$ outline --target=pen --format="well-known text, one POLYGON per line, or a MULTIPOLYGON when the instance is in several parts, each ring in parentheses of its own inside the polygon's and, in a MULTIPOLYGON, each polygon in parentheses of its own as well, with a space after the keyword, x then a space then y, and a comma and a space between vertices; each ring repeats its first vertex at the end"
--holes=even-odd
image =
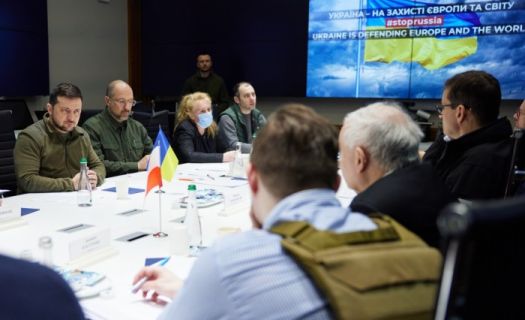
POLYGON ((82 227, 85 225, 83 224, 76 224, 78 225, 74 225, 60 230, 59 231, 65 232, 69 232, 82 227))
POLYGON ((139 211, 139 209, 129 209, 131 210, 127 210, 119 213, 118 214, 122 215, 126 215, 134 213, 139 211))
POLYGON ((195 181, 193 179, 189 178, 180 178, 177 180, 182 181, 191 181, 189 182, 195 181))
MULTIPOLYGON (((148 277, 147 276, 143 276, 138 282, 133 285, 131 291, 133 294, 137 293, 148 279, 148 277)), ((170 257, 167 257, 152 265, 159 266, 163 266, 169 261, 170 257)))
POLYGON ((215 180, 215 178, 209 174, 205 175, 212 180, 215 180))

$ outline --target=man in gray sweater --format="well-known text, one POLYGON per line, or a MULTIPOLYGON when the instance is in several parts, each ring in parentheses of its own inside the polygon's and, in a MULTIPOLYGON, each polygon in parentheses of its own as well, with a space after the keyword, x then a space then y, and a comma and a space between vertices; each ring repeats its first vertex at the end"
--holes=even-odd
POLYGON ((240 82, 234 86, 234 99, 235 103, 219 115, 219 126, 218 147, 220 151, 224 151, 235 150, 237 143, 241 142, 241 153, 249 153, 251 150, 251 144, 257 133, 266 123, 266 119, 262 113, 256 109, 256 94, 252 85, 247 82, 240 82))

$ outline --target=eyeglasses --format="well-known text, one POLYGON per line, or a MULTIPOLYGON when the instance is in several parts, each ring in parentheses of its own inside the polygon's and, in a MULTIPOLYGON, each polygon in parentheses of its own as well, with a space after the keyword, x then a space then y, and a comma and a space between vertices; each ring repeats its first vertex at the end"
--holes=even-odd
POLYGON ((131 106, 135 106, 137 102, 136 100, 130 100, 120 99, 116 100, 114 99, 110 99, 112 100, 118 104, 122 106, 124 106, 128 104, 131 104, 131 106))
POLYGON ((444 108, 449 107, 453 109, 458 105, 452 104, 437 104, 434 106, 436 111, 440 114, 443 112, 444 108))

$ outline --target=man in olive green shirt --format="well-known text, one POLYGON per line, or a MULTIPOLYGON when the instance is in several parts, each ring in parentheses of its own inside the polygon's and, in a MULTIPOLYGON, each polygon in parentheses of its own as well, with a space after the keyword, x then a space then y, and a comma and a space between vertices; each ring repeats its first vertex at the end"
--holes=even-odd
POLYGON ((91 145, 88 134, 81 128, 77 126, 80 116, 82 105, 82 97, 80 89, 71 83, 60 83, 51 92, 47 106, 47 112, 43 119, 28 127, 19 134, 14 150, 15 170, 19 192, 56 192, 77 190, 80 176, 80 159, 84 157, 88 159, 88 177, 93 188, 102 183, 106 174, 104 166, 97 156, 91 145))
POLYGON ((83 124, 83 128, 89 133, 94 150, 105 165, 108 177, 133 172, 142 171, 146 169, 148 159, 153 147, 152 139, 148 136, 147 131, 143 125, 130 117, 132 107, 136 104, 133 95, 132 88, 125 82, 121 80, 114 80, 108 84, 105 98, 106 108, 100 113, 90 118, 83 124))

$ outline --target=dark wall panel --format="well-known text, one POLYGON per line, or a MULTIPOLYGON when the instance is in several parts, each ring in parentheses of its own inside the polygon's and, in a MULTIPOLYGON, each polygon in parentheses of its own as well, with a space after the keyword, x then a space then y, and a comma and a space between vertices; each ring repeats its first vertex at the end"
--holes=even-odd
POLYGON ((182 1, 142 1, 142 74, 143 94, 147 95, 176 96, 180 94, 184 80, 196 71, 195 64, 196 54, 201 51, 209 51, 212 55, 215 71, 224 78, 230 92, 236 82, 245 80, 253 83, 258 95, 271 96, 305 96, 308 7, 308 0, 218 1, 196 0, 190 2, 182 1))
POLYGON ((47 29, 47 2, 43 0, 30 0, 22 1, 0 0, 0 96, 21 96, 44 95, 48 94, 49 88, 48 36, 47 29))

